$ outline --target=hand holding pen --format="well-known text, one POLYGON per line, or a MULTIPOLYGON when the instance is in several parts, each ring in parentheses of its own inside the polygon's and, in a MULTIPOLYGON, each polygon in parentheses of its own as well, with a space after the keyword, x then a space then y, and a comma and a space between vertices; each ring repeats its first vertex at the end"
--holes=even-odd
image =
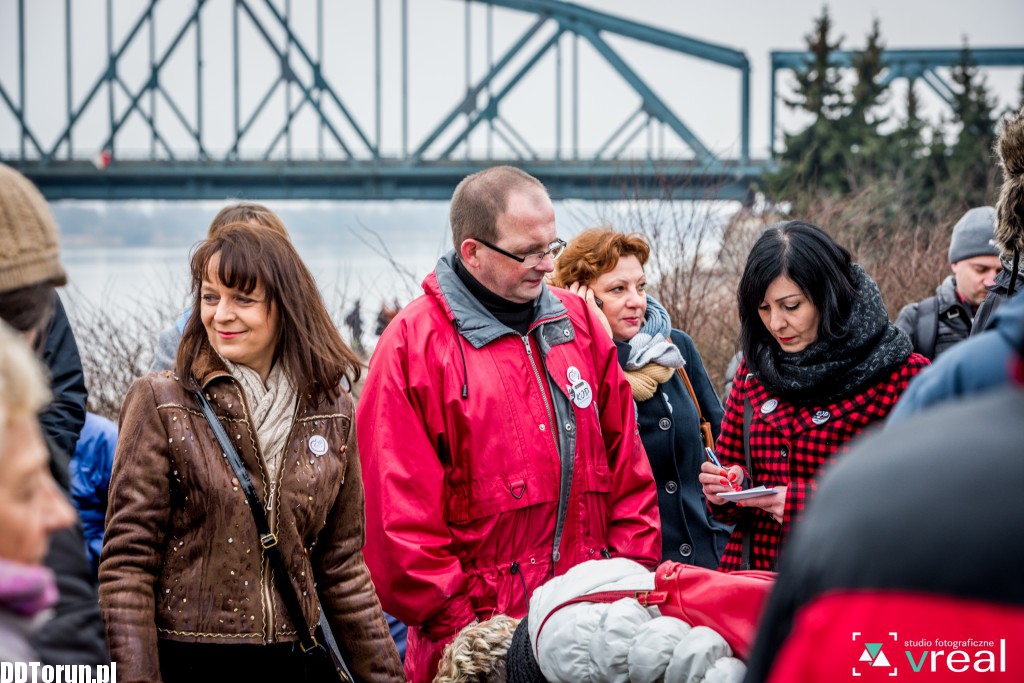
POLYGON ((735 465, 728 468, 724 467, 711 448, 706 448, 705 453, 707 460, 701 464, 701 472, 698 479, 702 486, 703 492, 708 501, 717 505, 725 504, 727 501, 718 495, 720 493, 741 490, 744 479, 744 474, 741 466, 735 465))

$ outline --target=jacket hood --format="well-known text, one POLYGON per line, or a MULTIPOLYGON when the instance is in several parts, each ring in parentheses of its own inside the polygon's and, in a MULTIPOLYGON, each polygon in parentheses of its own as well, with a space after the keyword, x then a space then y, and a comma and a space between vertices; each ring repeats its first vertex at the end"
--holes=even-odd
POLYGON ((996 241, 1003 253, 1011 259, 1015 249, 1024 255, 1024 107, 1018 113, 1010 117, 1005 123, 996 145, 996 149, 1003 176, 1003 182, 996 208, 996 226, 995 235, 996 241))
MULTIPOLYGON (((460 333, 474 348, 478 349, 502 336, 516 332, 498 321, 477 298, 470 293, 454 270, 455 251, 451 250, 440 258, 434 271, 423 282, 423 290, 440 301, 450 320, 454 321, 460 333)), ((543 282, 541 292, 534 304, 534 314, 531 329, 542 322, 566 315, 568 310, 543 282)))

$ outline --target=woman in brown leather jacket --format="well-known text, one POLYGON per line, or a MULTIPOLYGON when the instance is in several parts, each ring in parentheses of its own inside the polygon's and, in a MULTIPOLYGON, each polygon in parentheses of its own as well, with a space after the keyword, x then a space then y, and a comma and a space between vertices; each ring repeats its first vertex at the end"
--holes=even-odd
POLYGON ((134 382, 122 407, 119 440, 110 487, 107 530, 100 568, 100 600, 112 656, 122 681, 279 680, 338 680, 325 654, 305 655, 267 551, 263 548, 246 497, 193 392, 202 390, 238 453, 262 503, 309 629, 316 627, 322 608, 351 672, 359 680, 402 680, 402 669, 363 559, 364 503, 351 400, 341 381, 358 379, 359 362, 333 326, 312 277, 289 241, 270 230, 236 223, 198 246, 191 263, 194 314, 184 329, 175 371, 149 375, 134 382))

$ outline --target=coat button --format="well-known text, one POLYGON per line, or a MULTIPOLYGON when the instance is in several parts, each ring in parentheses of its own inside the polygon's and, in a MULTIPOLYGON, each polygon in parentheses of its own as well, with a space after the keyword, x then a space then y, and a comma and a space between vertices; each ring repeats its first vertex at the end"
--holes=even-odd
POLYGON ((693 550, 691 545, 685 543, 680 546, 679 550, 680 554, 684 557, 688 557, 692 555, 693 550))
POLYGON ((670 481, 665 484, 665 489, 667 493, 672 494, 676 493, 678 489, 678 484, 674 481, 670 481))
POLYGON ((661 430, 669 430, 672 424, 670 418, 664 417, 659 420, 658 425, 661 430))
POLYGON ((788 457, 789 452, 787 447, 782 447, 779 452, 780 456, 784 458, 788 457))
POLYGON ((572 423, 568 422, 564 425, 566 431, 570 433, 573 429, 573 427, 572 423))

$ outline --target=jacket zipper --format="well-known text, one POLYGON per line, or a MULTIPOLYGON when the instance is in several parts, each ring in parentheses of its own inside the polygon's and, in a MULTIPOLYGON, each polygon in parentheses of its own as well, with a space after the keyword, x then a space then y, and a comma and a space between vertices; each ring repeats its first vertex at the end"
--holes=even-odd
POLYGON ((547 415, 551 436, 554 440, 556 451, 559 455, 561 470, 560 492, 555 533, 553 541, 552 554, 553 563, 559 561, 560 557, 559 549, 564 521, 567 510, 567 499, 566 492, 571 480, 567 479, 567 467, 558 442, 552 410, 548 402, 542 378, 532 352, 528 335, 523 335, 522 339, 541 394, 547 415))
MULTIPOLYGON (((522 338, 526 351, 529 360, 542 397, 548 419, 549 426, 553 426, 554 424, 551 408, 548 402, 541 375, 534 359, 528 336, 524 335, 522 338)), ((554 433, 552 429, 552 437, 554 433)), ((557 448, 557 440, 556 442, 556 450, 557 448)))

